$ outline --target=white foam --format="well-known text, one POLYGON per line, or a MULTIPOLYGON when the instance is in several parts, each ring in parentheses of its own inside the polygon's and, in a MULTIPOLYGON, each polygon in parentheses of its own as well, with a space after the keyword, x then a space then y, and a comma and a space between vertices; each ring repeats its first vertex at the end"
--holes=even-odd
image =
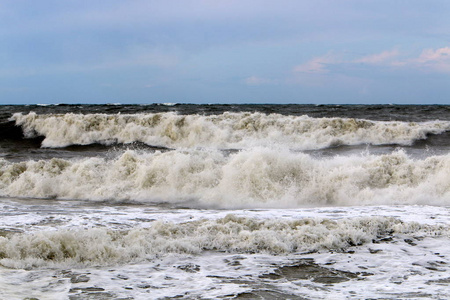
MULTIPOLYGON (((141 299, 188 296, 192 298, 224 298, 247 292, 267 291, 265 298, 277 296, 282 298, 305 297, 309 299, 350 298, 366 299, 375 297, 391 299, 420 297, 445 299, 450 296, 446 283, 450 269, 449 234, 450 207, 417 206, 331 207, 288 210, 216 210, 172 209, 142 205, 92 205, 76 201, 16 200, 2 200, 0 224, 1 229, 15 228, 26 232, 17 235, 18 250, 23 249, 23 257, 4 259, 5 263, 20 269, 0 267, 0 299, 23 299, 27 297, 47 299, 102 297, 141 299), (38 248, 30 249, 24 244, 33 240, 37 245, 50 244, 54 252, 71 241, 56 243, 68 232, 79 241, 72 244, 85 245, 85 236, 108 235, 116 239, 109 244, 110 253, 140 248, 142 256, 128 257, 115 264, 116 258, 78 262, 72 258, 36 259, 38 248), (277 267, 295 265, 303 259, 313 259, 319 268, 352 272, 359 277, 332 285, 314 281, 319 274, 304 279, 290 278, 269 278, 260 275, 276 272, 277 267), (225 240, 229 234, 234 237, 225 243, 216 243, 224 247, 211 250, 207 248, 193 253, 181 251, 175 246, 165 253, 158 253, 161 248, 146 249, 152 242, 155 220, 168 246, 179 238, 198 247, 222 233, 225 240), (290 238, 295 244, 310 240, 302 247, 319 246, 319 252, 309 253, 291 251, 278 252, 282 247, 273 247, 274 253, 264 245, 286 245, 290 238), (343 251, 327 248, 327 240, 342 241, 347 249, 343 251), (361 245, 348 247, 355 235, 365 238, 361 245), (249 245, 250 251, 228 247, 233 244, 249 245), (268 237, 260 249, 257 244, 262 235, 268 237), (135 235, 122 242, 133 231, 135 235), (304 234, 296 241, 295 234, 304 234), (76 282, 83 277, 88 281, 76 282)), ((0 244, 0 251, 11 246, 14 233, 10 231, 5 243, 0 244)), ((83 251, 90 251, 96 248, 89 244, 83 251)), ((96 242, 107 241, 97 238, 96 242)))
POLYGON ((227 113, 209 116, 199 115, 178 115, 172 112, 162 113, 126 115, 124 114, 111 115, 101 114, 59 114, 39 115, 32 113, 27 114, 15 113, 11 119, 22 127, 25 135, 29 137, 40 135, 45 137, 42 146, 47 147, 62 147, 75 144, 84 145, 95 143, 124 143, 141 142, 154 146, 161 146, 173 148, 189 147, 236 148, 241 149, 259 146, 284 145, 292 149, 318 149, 336 145, 381 144, 394 144, 409 145, 416 140, 426 138, 427 134, 440 134, 450 129, 450 121, 437 121, 417 123, 411 122, 387 122, 340 118, 313 118, 306 116, 286 116, 277 114, 247 113, 227 113))
POLYGON ((212 251, 242 253, 269 253, 273 254, 317 251, 323 249, 341 251, 351 246, 362 245, 377 238, 399 234, 410 234, 424 236, 442 236, 450 238, 448 228, 444 226, 433 226, 416 223, 404 223, 394 218, 380 217, 369 217, 339 220, 323 219, 301 219, 297 220, 275 219, 264 220, 228 215, 222 219, 209 220, 205 219, 182 223, 155 221, 150 227, 122 231, 94 228, 83 230, 71 230, 41 231, 27 234, 19 233, 0 238, 0 263, 4 266, 14 268, 33 268, 45 266, 80 266, 122 264, 133 262, 140 262, 146 259, 153 259, 158 255, 173 253, 199 254, 205 251, 212 251))
POLYGON ((97 157, 74 160, 56 159, 15 163, 0 159, 0 195, 20 197, 103 200, 158 202, 176 203, 189 201, 188 206, 227 207, 292 207, 332 205, 424 204, 450 205, 450 155, 432 156, 425 159, 413 159, 401 151, 379 156, 371 155, 359 155, 318 159, 308 154, 262 148, 255 148, 231 154, 211 150, 179 150, 167 152, 144 153, 128 150, 111 159, 97 157))

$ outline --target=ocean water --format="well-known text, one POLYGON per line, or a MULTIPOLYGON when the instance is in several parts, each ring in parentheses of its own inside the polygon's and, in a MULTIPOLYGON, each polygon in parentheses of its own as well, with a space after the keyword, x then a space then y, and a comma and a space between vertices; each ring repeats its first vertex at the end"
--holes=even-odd
POLYGON ((178 104, 118 105, 58 105, 0 106, 0 299, 415 299, 448 299, 450 295, 450 106, 346 105, 203 105, 178 104))

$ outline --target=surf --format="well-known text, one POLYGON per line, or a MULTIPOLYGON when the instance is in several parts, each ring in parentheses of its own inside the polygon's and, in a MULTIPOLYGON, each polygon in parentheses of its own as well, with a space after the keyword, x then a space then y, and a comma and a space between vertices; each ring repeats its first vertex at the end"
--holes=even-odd
POLYGON ((277 114, 251 113, 234 113, 228 112, 218 115, 180 115, 173 112, 137 114, 117 114, 113 115, 103 114, 37 114, 32 112, 27 114, 15 113, 10 119, 21 127, 26 138, 43 136, 42 147, 54 148, 65 147, 72 145, 86 145, 98 143, 107 145, 140 142, 151 146, 173 148, 183 148, 202 147, 228 149, 245 149, 262 146, 282 145, 291 149, 302 150, 320 149, 342 145, 358 145, 363 144, 382 145, 386 144, 411 145, 418 140, 426 139, 428 135, 437 135, 450 131, 450 121, 409 122, 393 121, 374 121, 350 118, 315 118, 307 116, 289 116, 277 114))

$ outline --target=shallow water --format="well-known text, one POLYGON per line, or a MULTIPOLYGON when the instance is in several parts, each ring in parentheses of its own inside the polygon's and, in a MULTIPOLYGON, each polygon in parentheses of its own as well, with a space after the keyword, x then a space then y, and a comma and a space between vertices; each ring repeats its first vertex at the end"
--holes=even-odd
POLYGON ((206 210, 173 208, 143 205, 116 205, 89 202, 29 199, 3 199, 1 225, 3 239, 0 243, 2 251, 1 297, 7 299, 19 299, 32 296, 41 299, 63 298, 78 299, 115 299, 124 298, 141 299, 161 297, 261 299, 274 298, 312 299, 381 298, 385 299, 412 298, 445 298, 450 295, 447 290, 450 258, 450 240, 448 226, 450 219, 450 207, 420 206, 367 206, 256 210, 206 210), (43 244, 57 252, 64 245, 74 245, 75 239, 95 241, 97 245, 88 249, 88 244, 78 249, 84 259, 74 256, 43 256, 41 251, 36 254, 36 248, 43 244), (147 231, 156 225, 165 237, 163 242, 151 244, 156 235, 147 231), (128 234, 127 241, 105 240, 104 234, 108 231, 112 234, 128 234), (22 253, 16 258, 7 257, 5 249, 12 245, 22 253), (291 244, 306 235, 310 237, 293 248, 291 244), (25 247, 25 242, 34 243, 35 247, 25 247), (271 233, 274 229, 279 237, 278 241, 271 233), (26 283, 28 289, 16 289, 26 283))

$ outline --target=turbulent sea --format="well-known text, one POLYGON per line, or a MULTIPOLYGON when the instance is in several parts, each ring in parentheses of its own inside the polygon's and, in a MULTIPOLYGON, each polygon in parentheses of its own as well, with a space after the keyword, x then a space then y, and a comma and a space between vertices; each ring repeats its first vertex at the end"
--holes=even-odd
POLYGON ((449 299, 450 292, 450 106, 344 105, 219 105, 156 104, 152 105, 72 105, 0 106, 0 299, 415 299, 449 299))

